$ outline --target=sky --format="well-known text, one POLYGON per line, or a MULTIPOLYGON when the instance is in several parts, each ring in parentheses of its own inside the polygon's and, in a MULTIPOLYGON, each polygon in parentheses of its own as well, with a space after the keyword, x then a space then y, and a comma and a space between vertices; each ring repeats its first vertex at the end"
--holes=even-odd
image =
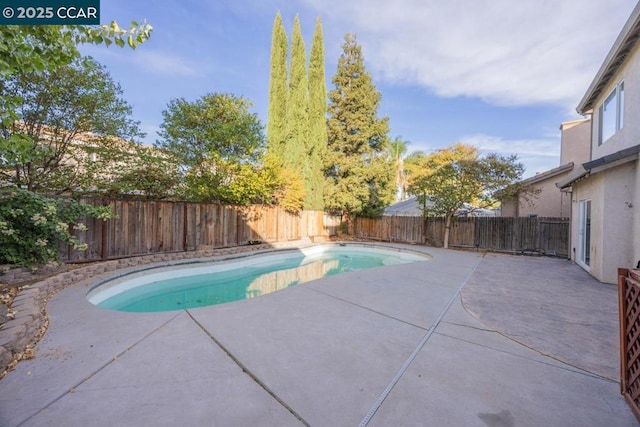
POLYGON ((147 135, 143 142, 152 145, 162 122, 162 113, 171 99, 183 98, 191 102, 209 93, 222 92, 244 97, 253 103, 252 110, 266 127, 267 118, 272 24, 279 10, 290 41, 295 14, 299 15, 308 57, 317 16, 322 18, 326 58, 327 89, 331 91, 345 33, 355 33, 362 48, 365 65, 382 97, 378 115, 389 117, 392 139, 398 137, 409 142, 409 152, 420 150, 430 152, 460 142, 476 145, 482 153, 516 154, 526 168, 524 178, 560 165, 560 123, 581 118, 575 110, 636 4, 634 0, 229 0, 102 0, 99 8, 102 24, 115 20, 125 28, 131 20, 146 21, 154 27, 151 39, 136 49, 85 45, 80 50, 106 66, 114 80, 121 85, 124 99, 133 107, 133 115, 147 135))

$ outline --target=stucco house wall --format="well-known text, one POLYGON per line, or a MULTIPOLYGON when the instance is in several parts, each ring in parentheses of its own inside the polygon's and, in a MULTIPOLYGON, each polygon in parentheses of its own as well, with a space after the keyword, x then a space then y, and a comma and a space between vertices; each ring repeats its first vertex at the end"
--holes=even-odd
POLYGON ((591 140, 591 122, 589 118, 565 122, 560 125, 561 135, 561 148, 560 165, 572 162, 577 165, 589 161, 591 152, 590 148, 591 140))
POLYGON ((560 191, 555 184, 558 180, 568 175, 569 171, 561 174, 532 184, 540 192, 532 196, 527 200, 521 196, 517 201, 513 200, 506 202, 507 208, 512 210, 512 215, 506 215, 503 209, 502 216, 526 217, 536 215, 540 217, 569 217, 571 205, 571 197, 568 193, 560 191))
POLYGON ((548 217, 569 217, 571 206, 571 197, 568 193, 557 188, 555 184, 557 181, 569 175, 575 165, 571 162, 539 174, 522 181, 520 184, 528 188, 534 189, 536 193, 520 194, 516 197, 501 200, 501 211, 500 215, 503 217, 527 217, 531 216, 548 217))
POLYGON ((630 52, 621 68, 609 82, 596 101, 592 119, 591 158, 596 159, 640 143, 640 43, 636 42, 634 49, 630 52), (624 82, 624 103, 623 128, 611 137, 600 144, 599 139, 600 116, 597 109, 620 82, 624 82))
POLYGON ((536 215, 542 217, 569 217, 571 212, 571 194, 566 191, 562 191, 556 186, 557 182, 567 177, 573 170, 575 166, 590 160, 591 142, 591 129, 590 118, 564 122, 560 125, 561 135, 561 145, 560 166, 522 181, 521 183, 536 189, 539 193, 526 197, 520 194, 517 198, 501 200, 501 217, 526 217, 536 215))
POLYGON ((515 217, 519 216, 518 213, 518 205, 519 199, 510 199, 508 200, 502 200, 500 208, 500 216, 505 217, 515 217))
POLYGON ((591 179, 580 182, 580 185, 575 185, 572 192, 571 239, 570 251, 572 260, 596 277, 602 276, 602 258, 598 256, 603 244, 603 232, 604 214, 603 210, 604 192, 604 175, 596 175, 591 179), (580 260, 580 248, 581 244, 579 219, 580 215, 579 209, 580 201, 591 200, 591 232, 589 249, 590 261, 589 265, 583 264, 580 260))
POLYGON ((571 258, 602 282, 617 283, 617 268, 624 266, 635 266, 639 258, 638 245, 635 238, 638 229, 635 224, 638 220, 637 209, 634 202, 638 185, 637 178, 638 160, 613 168, 604 173, 595 174, 575 184, 572 192, 571 258), (581 243, 579 217, 579 203, 584 200, 591 200, 591 234, 589 251, 590 255, 590 266, 580 262, 579 252, 581 243))
POLYGON ((640 261, 640 150, 640 3, 638 3, 604 61, 601 67, 577 108, 579 113, 591 116, 589 161, 582 164, 566 179, 558 183, 559 187, 572 192, 571 257, 601 282, 617 283, 617 267, 635 267, 640 261), (611 137, 602 139, 600 134, 602 115, 601 107, 610 94, 624 82, 624 96, 619 98, 622 103, 622 124, 611 137), (583 234, 581 225, 580 202, 584 200, 591 200, 591 218, 589 254, 589 266, 581 261, 580 250, 583 234))

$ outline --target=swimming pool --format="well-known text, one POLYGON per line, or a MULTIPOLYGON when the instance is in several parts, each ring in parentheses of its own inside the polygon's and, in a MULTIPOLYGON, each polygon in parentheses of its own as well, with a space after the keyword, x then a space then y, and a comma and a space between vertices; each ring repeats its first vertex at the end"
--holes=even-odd
POLYGON ((215 262, 202 262, 139 270, 105 280, 93 287, 87 295, 88 301, 103 308, 129 312, 156 312, 188 309, 252 298, 320 278, 362 269, 428 260, 428 255, 397 249, 355 245, 321 245, 308 248, 274 252, 215 262))

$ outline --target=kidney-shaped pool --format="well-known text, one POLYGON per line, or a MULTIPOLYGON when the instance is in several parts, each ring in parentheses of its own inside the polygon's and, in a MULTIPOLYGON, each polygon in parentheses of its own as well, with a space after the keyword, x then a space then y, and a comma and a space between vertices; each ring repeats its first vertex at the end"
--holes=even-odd
POLYGON ((153 312, 179 310, 206 306, 252 298, 323 277, 367 268, 429 260, 429 255, 388 247, 377 247, 354 245, 320 245, 314 247, 252 255, 240 258, 166 266, 141 269, 101 281, 88 292, 87 299, 93 304, 108 309, 130 312, 153 312))

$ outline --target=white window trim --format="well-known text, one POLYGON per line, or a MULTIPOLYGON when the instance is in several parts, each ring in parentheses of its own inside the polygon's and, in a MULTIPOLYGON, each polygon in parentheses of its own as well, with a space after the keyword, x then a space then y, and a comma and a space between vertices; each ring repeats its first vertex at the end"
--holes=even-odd
POLYGON ((624 122, 624 81, 620 81, 615 87, 604 99, 598 109, 599 115, 598 145, 601 145, 619 132, 623 128, 624 122), (604 109, 605 103, 613 96, 615 99, 615 121, 614 132, 605 139, 603 134, 604 124, 604 109))

